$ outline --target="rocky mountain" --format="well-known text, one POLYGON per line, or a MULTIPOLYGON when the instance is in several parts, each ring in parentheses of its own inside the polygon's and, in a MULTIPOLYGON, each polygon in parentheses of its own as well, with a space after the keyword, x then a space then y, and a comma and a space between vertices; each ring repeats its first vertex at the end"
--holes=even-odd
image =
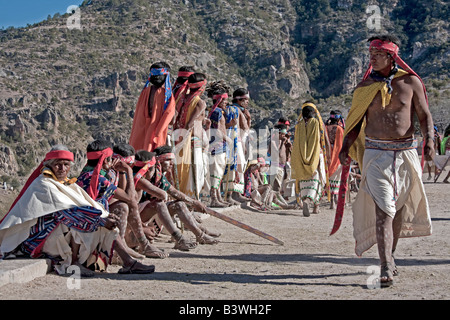
POLYGON ((163 60, 171 64, 173 81, 180 66, 190 65, 207 74, 209 81, 224 79, 232 88, 249 87, 252 100, 251 105, 255 128, 269 125, 283 115, 296 120, 299 106, 307 99, 316 101, 325 118, 330 109, 340 108, 345 114, 351 104, 351 93, 367 67, 367 38, 373 34, 390 32, 402 40, 401 57, 422 76, 427 84, 431 110, 441 131, 449 122, 448 102, 449 92, 448 1, 384 0, 367 2, 360 0, 215 0, 88 0, 75 10, 63 15, 57 14, 39 23, 22 28, 0 28, 0 181, 17 181, 27 176, 54 143, 65 143, 75 154, 78 167, 84 164, 86 144, 94 139, 105 138, 115 142, 128 141, 135 105, 152 63, 163 60))

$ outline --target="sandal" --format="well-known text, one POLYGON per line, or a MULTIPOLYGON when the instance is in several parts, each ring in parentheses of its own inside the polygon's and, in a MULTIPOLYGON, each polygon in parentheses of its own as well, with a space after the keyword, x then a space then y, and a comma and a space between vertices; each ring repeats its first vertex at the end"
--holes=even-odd
POLYGON ((394 274, 393 276, 392 266, 390 263, 386 263, 379 268, 381 268, 380 279, 379 277, 381 287, 384 288, 392 286, 394 281, 393 278, 394 274))
POLYGON ((182 236, 177 240, 176 238, 174 249, 176 249, 182 251, 188 251, 197 247, 197 243, 195 242, 190 241, 190 240, 183 236, 182 236))
POLYGON ((220 241, 208 235, 204 232, 203 231, 201 235, 196 237, 198 243, 203 244, 216 244, 220 241))
POLYGON ((141 264, 136 260, 135 260, 133 264, 129 267, 123 267, 117 272, 120 274, 149 274, 154 272, 155 271, 155 267, 152 265, 148 266, 141 264), (138 262, 140 265, 137 266, 138 262))
POLYGON ((155 258, 164 259, 168 257, 170 255, 169 254, 164 252, 164 251, 157 248, 149 243, 146 246, 139 250, 139 253, 145 255, 145 257, 150 258, 155 258))

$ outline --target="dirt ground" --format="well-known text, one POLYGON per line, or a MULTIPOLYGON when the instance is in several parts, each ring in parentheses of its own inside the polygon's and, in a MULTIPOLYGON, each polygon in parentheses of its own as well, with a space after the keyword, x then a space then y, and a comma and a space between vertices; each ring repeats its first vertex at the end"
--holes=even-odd
POLYGON ((25 284, 11 284, 0 287, 0 299, 89 300, 284 300, 385 300, 437 300, 450 298, 450 230, 449 184, 444 184, 441 177, 437 183, 425 182, 433 224, 433 235, 428 237, 400 239, 396 255, 400 275, 396 277, 394 286, 386 289, 372 289, 368 284, 374 276, 370 270, 379 265, 376 245, 361 257, 357 257, 354 252, 351 209, 346 209, 342 226, 336 234, 329 236, 334 221, 334 211, 329 209, 329 204, 323 203, 319 214, 304 217, 301 211, 280 211, 263 213, 240 209, 223 212, 231 217, 267 233, 283 241, 285 245, 278 245, 214 217, 209 217, 202 222, 205 226, 223 232, 219 245, 202 245, 188 253, 172 250, 173 244, 168 242, 168 236, 164 236, 155 243, 170 253, 170 257, 162 260, 144 259, 146 263, 155 264, 156 272, 149 275, 117 275, 119 265, 110 266, 107 273, 99 273, 93 278, 82 279, 78 288, 70 288, 71 278, 59 276, 53 272, 25 284))

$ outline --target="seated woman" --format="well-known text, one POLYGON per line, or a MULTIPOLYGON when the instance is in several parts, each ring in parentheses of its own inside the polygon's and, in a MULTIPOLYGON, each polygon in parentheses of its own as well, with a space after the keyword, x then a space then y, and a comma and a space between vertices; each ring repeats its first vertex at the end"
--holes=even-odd
POLYGON ((102 206, 91 198, 84 190, 74 183, 76 179, 67 179, 74 156, 65 146, 55 146, 46 156, 44 160, 32 174, 7 214, 0 222, 0 251, 5 256, 23 254, 32 258, 46 257, 51 259, 57 274, 65 274, 68 267, 74 265, 80 267, 80 276, 93 276, 94 272, 90 269, 106 269, 113 255, 113 249, 122 258, 123 266, 118 273, 154 273, 154 266, 145 265, 132 258, 126 251, 115 227, 116 223, 115 217, 110 215, 102 206))

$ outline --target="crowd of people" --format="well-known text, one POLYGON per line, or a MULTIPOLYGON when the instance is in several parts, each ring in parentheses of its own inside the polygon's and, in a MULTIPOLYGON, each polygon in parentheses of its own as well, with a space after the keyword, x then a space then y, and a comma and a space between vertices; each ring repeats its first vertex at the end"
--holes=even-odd
POLYGON ((413 125, 401 128, 392 125, 389 114, 392 108, 409 120, 412 109, 399 112, 403 106, 394 95, 391 102, 391 90, 411 92, 424 136, 424 154, 429 162, 433 151, 434 135, 430 136, 429 128, 432 123, 419 77, 397 56, 398 48, 389 36, 370 39, 371 66, 364 77, 365 85, 356 87, 353 105, 345 122, 340 110, 332 110, 324 123, 316 105, 310 101, 303 102, 295 127, 285 118, 280 118, 268 134, 262 138, 252 127, 252 117, 249 109, 250 93, 244 88, 231 89, 224 81, 208 81, 207 76, 191 66, 181 67, 172 86, 170 66, 164 61, 151 65, 148 79, 137 101, 129 142, 115 145, 108 141, 96 140, 88 144, 86 151, 87 163, 77 178, 69 179, 68 175, 74 158, 67 146, 57 145, 50 150, 41 164, 30 177, 8 213, 0 223, 0 253, 7 257, 23 254, 32 257, 51 257, 58 272, 63 274, 69 265, 79 265, 84 276, 92 276, 95 270, 103 270, 115 259, 124 265, 118 273, 152 273, 155 267, 139 261, 144 257, 164 259, 170 254, 154 246, 154 240, 165 229, 175 242, 174 249, 188 251, 196 248, 198 244, 218 244, 221 233, 204 227, 198 213, 206 212, 206 207, 221 208, 248 203, 252 209, 262 212, 281 209, 301 209, 304 216, 319 212, 321 200, 327 197, 331 208, 341 208, 346 195, 341 193, 349 179, 358 180, 361 185, 354 206, 356 228, 377 228, 376 238, 366 230, 357 230, 357 253, 361 254, 374 243, 378 243, 382 268, 382 283, 390 285, 397 270, 391 254, 402 229, 397 224, 406 213, 396 214, 405 203, 411 200, 426 218, 417 221, 419 232, 414 232, 414 220, 409 218, 409 235, 428 235, 431 228, 428 209, 420 178, 414 183, 403 183, 404 179, 418 172, 416 160, 409 152, 418 146, 413 138, 413 125), (415 75, 411 89, 395 78, 408 76, 415 75), (196 236, 193 240, 184 232, 185 228, 196 236), (414 199, 406 198, 406 194, 416 194, 414 199), (388 124, 380 129, 380 119, 388 124), (415 189, 409 188, 419 181, 420 185, 415 189), (391 150, 395 150, 392 156, 384 158, 391 150), (205 95, 213 101, 208 105, 205 95), (391 177, 400 179, 392 184, 391 177))

